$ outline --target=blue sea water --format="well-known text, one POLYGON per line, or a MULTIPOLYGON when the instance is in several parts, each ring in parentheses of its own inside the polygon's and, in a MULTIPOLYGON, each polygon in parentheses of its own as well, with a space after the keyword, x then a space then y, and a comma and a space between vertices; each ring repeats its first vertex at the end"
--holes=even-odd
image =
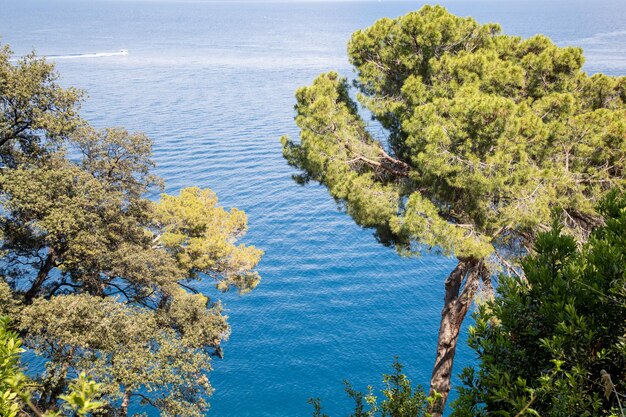
MULTIPOLYGON (((427 386, 433 359, 443 295, 443 282, 455 262, 442 256, 426 255, 419 258, 401 258, 391 249, 378 244, 371 231, 357 227, 335 204, 323 187, 313 184, 302 187, 291 181, 292 170, 282 158, 278 138, 284 134, 298 136, 293 120, 294 90, 324 71, 333 70, 352 76, 344 47, 351 33, 383 17, 394 17, 419 8, 422 2, 216 2, 89 0, 0 0, 0 37, 20 56, 33 50, 42 55, 84 54, 128 50, 130 55, 56 60, 64 84, 78 87, 88 92, 81 113, 97 127, 122 126, 147 133, 154 140, 157 171, 167 182, 167 192, 174 193, 182 187, 197 185, 215 190, 225 207, 237 206, 248 212, 250 229, 245 241, 266 250, 259 268, 264 280, 253 293, 243 296, 229 294, 223 297, 234 333, 225 345, 225 359, 215 361, 211 380, 216 390, 209 415, 222 417, 249 416, 285 417, 310 415, 307 397, 322 397, 327 412, 339 417, 351 404, 342 395, 342 380, 349 379, 358 389, 378 382, 397 354, 413 381, 427 386)), ((585 49, 587 71, 626 75, 626 3, 622 0, 581 1, 461 0, 441 2, 456 14, 475 16, 480 22, 500 22, 507 33, 525 36, 543 32, 561 45, 579 45, 585 49)), ((473 356, 462 340, 455 364, 455 372, 472 362, 473 356)))

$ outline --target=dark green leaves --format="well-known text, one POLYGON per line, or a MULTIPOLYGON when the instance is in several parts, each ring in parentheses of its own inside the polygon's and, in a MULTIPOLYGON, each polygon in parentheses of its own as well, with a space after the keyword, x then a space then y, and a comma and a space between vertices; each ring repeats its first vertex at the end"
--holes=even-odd
POLYGON ((493 415, 590 416, 617 416, 620 397, 626 389, 624 337, 626 333, 626 275, 623 267, 626 260, 626 200, 623 193, 613 191, 604 199, 598 210, 605 215, 606 225, 593 232, 588 242, 580 250, 572 238, 564 235, 556 222, 551 231, 540 234, 535 245, 535 253, 523 261, 524 279, 501 277, 496 299, 480 306, 476 316, 476 324, 470 332, 470 344, 479 355, 479 366, 464 372, 464 384, 454 415, 493 415), (612 385, 606 390, 608 374, 612 385))

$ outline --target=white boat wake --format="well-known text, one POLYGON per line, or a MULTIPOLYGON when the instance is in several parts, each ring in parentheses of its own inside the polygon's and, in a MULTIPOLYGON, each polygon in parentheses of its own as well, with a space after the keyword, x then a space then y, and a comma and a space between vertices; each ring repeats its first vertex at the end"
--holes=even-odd
MULTIPOLYGON (((128 50, 124 49, 117 52, 105 52, 82 54, 78 54, 56 55, 47 55, 37 56, 37 58, 44 58, 53 60, 64 59, 94 58, 102 57, 123 56, 128 55, 128 50)), ((19 60, 18 57, 10 60, 15 61, 19 60)))

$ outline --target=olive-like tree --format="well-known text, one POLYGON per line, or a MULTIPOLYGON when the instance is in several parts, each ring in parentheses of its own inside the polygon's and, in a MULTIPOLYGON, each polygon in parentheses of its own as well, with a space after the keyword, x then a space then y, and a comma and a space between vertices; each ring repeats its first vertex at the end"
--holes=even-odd
POLYGON ((303 171, 297 181, 315 180, 323 184, 360 226, 376 228, 379 239, 396 244, 401 251, 417 252, 432 249, 457 257, 458 264, 445 281, 445 296, 430 392, 441 393, 441 399, 431 410, 439 416, 449 393, 453 360, 460 328, 481 283, 489 293, 492 275, 499 266, 518 274, 515 259, 531 246, 537 231, 549 229, 551 211, 557 207, 563 215, 567 232, 583 240, 600 221, 595 205, 611 186, 624 185, 626 149, 626 78, 597 74, 590 76, 581 70, 584 61, 581 48, 557 46, 541 34, 527 39, 502 34, 498 24, 479 24, 473 19, 454 16, 441 7, 425 6, 420 10, 395 19, 381 19, 369 28, 355 32, 348 44, 348 55, 357 72, 355 83, 358 101, 388 133, 386 138, 375 137, 368 130, 346 80, 335 73, 321 74, 311 85, 297 90, 296 123, 301 130, 298 143, 283 136, 283 152, 289 163, 303 171))
POLYGON ((220 344, 231 332, 218 299, 219 292, 235 288, 242 293, 252 290, 261 280, 255 268, 263 253, 257 248, 236 243, 247 232, 247 220, 243 211, 222 209, 213 191, 196 188, 183 189, 178 196, 163 195, 156 203, 143 197, 150 190, 158 190, 161 181, 152 174, 152 143, 146 136, 119 129, 94 130, 78 117, 79 91, 59 87, 53 66, 31 55, 13 65, 8 47, 0 51, 0 267, 0 314, 11 314, 27 348, 46 358, 46 368, 36 377, 37 387, 32 393, 33 403, 41 409, 55 410, 73 375, 84 370, 100 385, 107 413, 126 417, 132 404, 151 405, 167 415, 204 416, 212 389, 208 379, 211 355, 222 355, 220 344), (195 288, 200 281, 214 281, 216 295, 202 294, 195 288))

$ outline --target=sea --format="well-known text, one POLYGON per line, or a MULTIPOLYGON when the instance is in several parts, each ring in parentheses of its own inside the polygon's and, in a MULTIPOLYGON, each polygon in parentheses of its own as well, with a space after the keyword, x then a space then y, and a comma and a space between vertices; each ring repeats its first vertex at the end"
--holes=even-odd
MULTIPOLYGON (((351 33, 384 17, 395 17, 420 8, 423 1, 266 2, 144 0, 0 0, 0 42, 10 44, 17 57, 34 51, 56 63, 62 85, 77 87, 87 92, 80 113, 96 127, 119 126, 148 134, 153 140, 157 174, 165 179, 168 194, 189 186, 209 187, 217 193, 223 206, 243 208, 249 217, 249 232, 243 241, 266 251, 258 268, 263 281, 252 293, 241 296, 234 293, 222 295, 233 333, 224 346, 224 359, 215 359, 210 379, 215 389, 208 417, 305 417, 313 412, 306 399, 320 397, 325 411, 333 417, 347 416, 351 403, 343 393, 343 380, 348 380, 358 389, 381 388, 381 375, 389 370, 397 355, 411 381, 427 388, 433 361, 443 297, 443 281, 455 265, 454 260, 434 253, 405 258, 377 241, 372 230, 359 228, 319 184, 297 185, 291 177, 295 172, 281 156, 280 135, 299 136, 294 121, 294 90, 311 82, 320 73, 334 70, 348 77, 354 77, 345 49, 351 33)), ((452 0, 440 3, 456 14, 501 24, 505 33, 527 37, 542 32, 560 45, 575 45, 585 48, 586 72, 626 75, 626 0, 452 0)), ((458 373, 476 360, 466 343, 468 319, 461 336, 454 371, 458 373)), ((199 287, 211 297, 219 297, 209 283, 199 287)), ((384 136, 384 132, 372 122, 373 133, 384 136)))

